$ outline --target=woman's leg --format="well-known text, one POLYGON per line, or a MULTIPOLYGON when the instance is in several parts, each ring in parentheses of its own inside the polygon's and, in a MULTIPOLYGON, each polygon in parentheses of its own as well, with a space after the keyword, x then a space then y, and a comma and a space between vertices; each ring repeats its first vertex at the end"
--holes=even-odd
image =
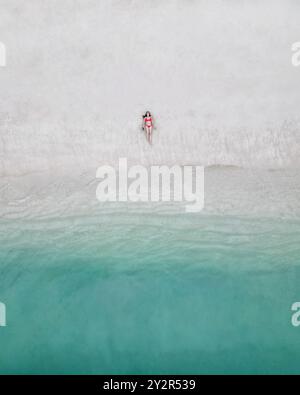
POLYGON ((150 142, 150 127, 146 126, 146 137, 148 142, 150 142))
POLYGON ((148 140, 148 128, 146 125, 144 131, 145 129, 145 131, 147 142, 148 140))
POLYGON ((152 143, 152 127, 149 127, 149 139, 148 140, 151 145, 152 143))

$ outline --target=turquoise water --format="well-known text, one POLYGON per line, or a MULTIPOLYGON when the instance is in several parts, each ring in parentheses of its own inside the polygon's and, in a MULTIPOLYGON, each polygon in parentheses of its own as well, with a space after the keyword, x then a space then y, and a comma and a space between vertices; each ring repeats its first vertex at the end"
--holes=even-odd
POLYGON ((1 277, 0 300, 7 305, 7 326, 0 328, 0 373, 107 373, 111 374, 248 373, 300 373, 300 329, 291 325, 291 304, 300 300, 300 266, 299 257, 300 221, 179 214, 144 211, 135 214, 125 210, 112 213, 103 213, 90 217, 72 217, 56 219, 1 220, 0 229, 0 271, 1 277))

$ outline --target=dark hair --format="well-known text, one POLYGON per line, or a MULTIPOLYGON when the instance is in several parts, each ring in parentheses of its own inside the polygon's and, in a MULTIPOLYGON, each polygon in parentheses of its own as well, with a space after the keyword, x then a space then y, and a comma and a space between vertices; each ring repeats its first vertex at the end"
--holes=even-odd
POLYGON ((150 117, 151 115, 150 111, 146 111, 144 115, 143 116, 144 119, 147 115, 148 113, 150 117))

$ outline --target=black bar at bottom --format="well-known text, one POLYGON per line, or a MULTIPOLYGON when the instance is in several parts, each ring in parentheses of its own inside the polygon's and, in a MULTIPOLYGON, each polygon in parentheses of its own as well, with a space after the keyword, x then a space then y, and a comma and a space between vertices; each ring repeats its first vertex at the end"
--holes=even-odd
MULTIPOLYGON (((78 376, 66 375, 41 375, 35 376, 31 375, 25 376, 6 375, 8 376, 0 376, 0 386, 7 385, 10 391, 30 391, 30 394, 37 393, 42 394, 45 390, 55 393, 64 389, 69 392, 72 391, 81 391, 85 394, 92 394, 112 392, 119 393, 157 392, 158 391, 182 391, 196 393, 203 391, 208 388, 210 391, 215 390, 237 390, 238 384, 235 376, 231 376, 171 375, 115 375, 111 376, 105 375, 82 375, 78 376)), ((253 376, 238 376, 245 379, 248 390, 257 390, 257 385, 256 380, 253 380, 253 376)), ((269 376, 264 376, 273 379, 269 376)))

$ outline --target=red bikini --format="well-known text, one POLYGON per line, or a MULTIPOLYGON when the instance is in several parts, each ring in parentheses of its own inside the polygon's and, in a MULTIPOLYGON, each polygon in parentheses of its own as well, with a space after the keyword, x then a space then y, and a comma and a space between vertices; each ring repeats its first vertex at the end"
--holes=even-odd
POLYGON ((152 117, 146 117, 144 118, 145 124, 146 127, 151 127, 153 126, 152 117))

